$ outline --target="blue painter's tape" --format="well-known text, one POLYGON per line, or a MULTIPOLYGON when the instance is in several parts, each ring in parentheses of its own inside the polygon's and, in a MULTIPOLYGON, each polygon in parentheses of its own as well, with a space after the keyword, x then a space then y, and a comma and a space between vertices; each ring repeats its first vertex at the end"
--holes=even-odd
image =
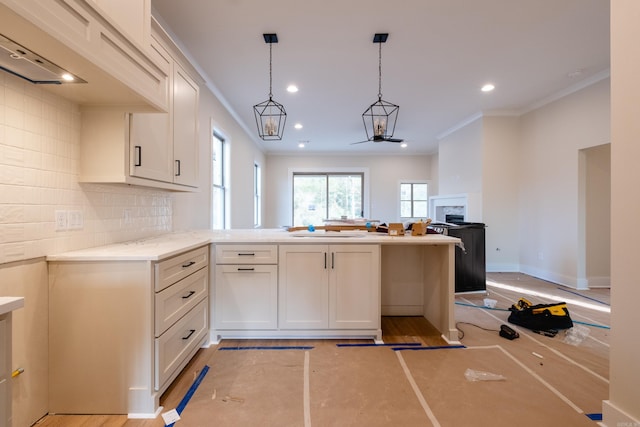
POLYGON ((465 306, 470 307, 483 309, 487 310, 500 311, 511 311, 507 309, 496 308, 493 308, 482 306, 471 304, 463 303, 459 302, 455 302, 455 305, 465 306))
MULTIPOLYGON (((209 366, 205 365, 200 373, 185 395, 182 400, 177 407, 176 411, 179 415, 183 412, 186 406, 200 384, 209 370, 209 366)), ((169 425, 166 427, 173 427, 175 423, 169 425)))
POLYGON ((586 299, 591 300, 604 305, 609 306, 611 305, 607 303, 599 300, 592 297, 590 297, 574 291, 560 287, 556 289, 566 292, 579 296, 586 299))
POLYGON ((420 346, 423 344, 416 342, 409 343, 384 343, 380 344, 372 343, 339 343, 335 345, 338 347, 387 347, 410 346, 420 346))
POLYGON ((313 346, 236 346, 232 347, 222 347, 217 350, 223 351, 227 351, 250 350, 310 350, 314 348, 313 346))
POLYGON ((596 324, 584 322, 573 320, 573 323, 589 326, 604 329, 611 329, 610 326, 596 324))
POLYGON ((594 421, 601 421, 603 420, 603 416, 602 413, 593 413, 589 414, 585 414, 588 418, 594 421))
POLYGON ((450 346, 440 346, 418 347, 398 347, 392 348, 393 351, 414 350, 414 351, 423 350, 430 350, 451 349, 462 349, 467 348, 466 346, 462 345, 452 345, 450 346))

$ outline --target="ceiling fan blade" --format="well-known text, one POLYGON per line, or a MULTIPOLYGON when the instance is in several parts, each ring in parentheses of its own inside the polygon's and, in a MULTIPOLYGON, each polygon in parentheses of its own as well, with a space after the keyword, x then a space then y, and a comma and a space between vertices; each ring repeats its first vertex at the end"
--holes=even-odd
POLYGON ((349 144, 352 145, 360 144, 368 142, 370 141, 367 140, 363 140, 365 141, 356 142, 349 144))
POLYGON ((404 141, 403 139, 397 138, 387 138, 386 141, 389 142, 396 143, 400 143, 404 141))

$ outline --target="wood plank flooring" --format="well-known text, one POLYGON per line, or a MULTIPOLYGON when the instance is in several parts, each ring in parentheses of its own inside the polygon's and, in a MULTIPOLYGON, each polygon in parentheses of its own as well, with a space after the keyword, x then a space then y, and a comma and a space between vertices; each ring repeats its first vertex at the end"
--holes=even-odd
MULTIPOLYGON (((591 425, 585 414, 601 412, 601 400, 608 398, 608 357, 609 289, 576 291, 518 273, 489 273, 487 294, 456 295, 456 320, 465 336, 460 340, 472 353, 445 353, 458 350, 436 350, 441 353, 403 351, 399 357, 415 380, 418 389, 440 426, 458 425, 465 416, 464 407, 475 410, 474 417, 490 419, 493 414, 476 412, 500 410, 501 406, 491 407, 493 400, 487 398, 489 392, 506 399, 520 392, 514 381, 527 381, 532 389, 547 396, 539 398, 555 411, 552 415, 570 423, 561 425, 591 425), (509 315, 506 309, 520 297, 525 297, 534 303, 566 300, 573 319, 589 329, 589 336, 578 346, 564 344, 562 333, 554 338, 546 337, 519 328, 520 339, 509 341, 498 336, 497 331, 509 315), (473 363, 498 370, 504 368, 504 374, 513 381, 508 384, 487 384, 469 387, 456 370, 473 363), (482 307, 485 296, 497 300, 497 308, 490 310, 482 307), (457 392, 464 393, 464 405, 450 400, 457 392), (455 372, 445 375, 448 368, 455 372)), ((176 408, 205 364, 211 367, 201 391, 214 396, 196 396, 186 409, 184 419, 176 423, 176 427, 219 425, 261 425, 260 413, 252 423, 233 422, 233 418, 217 419, 213 410, 202 409, 204 405, 221 404, 222 395, 214 401, 217 386, 222 391, 224 378, 213 375, 236 357, 253 357, 256 363, 278 357, 272 354, 225 354, 223 359, 219 354, 219 346, 313 346, 312 361, 311 425, 315 420, 324 424, 343 425, 349 417, 353 417, 348 425, 395 425, 392 421, 384 422, 384 417, 397 416, 397 404, 385 407, 381 396, 399 396, 408 391, 406 380, 381 379, 377 373, 400 368, 395 357, 381 349, 359 352, 355 350, 336 351, 336 343, 358 344, 372 342, 356 340, 225 340, 218 346, 200 350, 160 400, 165 410, 176 408), (348 388, 339 387, 321 374, 328 369, 337 369, 336 363, 357 363, 359 375, 348 388), (368 407, 366 412, 387 411, 368 418, 350 405, 368 407), (330 405, 339 397, 341 404, 332 411, 323 411, 323 405, 330 405), (365 372, 373 372, 374 376, 367 380, 365 372), (384 381, 385 390, 381 391, 379 381, 384 381), (323 383, 334 391, 321 389, 323 383), (371 399, 376 399, 377 405, 372 404, 371 399)), ((418 343, 423 347, 447 345, 436 329, 421 317, 382 317, 384 343, 418 343)), ((36 424, 40 427, 83 427, 104 426, 159 427, 165 425, 161 417, 153 420, 134 420, 122 415, 47 415, 36 424)), ((534 419, 542 414, 526 401, 512 401, 502 409, 510 407, 519 420, 534 419)), ((405 421, 427 418, 418 404, 402 409, 409 412, 405 421)), ((285 364, 299 376, 304 358, 301 354, 285 364)), ((292 397, 283 399, 283 409, 291 399, 303 399, 297 386, 292 397)), ((289 420, 280 425, 304 425, 301 420, 289 420)), ((349 370, 344 367, 334 372, 346 377, 349 370)), ((433 425, 432 421, 416 422, 415 425, 433 425)))

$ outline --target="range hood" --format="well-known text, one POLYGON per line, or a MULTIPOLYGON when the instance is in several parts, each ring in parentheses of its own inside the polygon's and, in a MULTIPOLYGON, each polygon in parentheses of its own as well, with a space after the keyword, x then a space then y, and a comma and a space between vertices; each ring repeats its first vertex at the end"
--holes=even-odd
POLYGON ((54 84, 87 83, 83 79, 70 73, 62 68, 27 48, 0 34, 0 69, 15 75, 35 84, 54 84))

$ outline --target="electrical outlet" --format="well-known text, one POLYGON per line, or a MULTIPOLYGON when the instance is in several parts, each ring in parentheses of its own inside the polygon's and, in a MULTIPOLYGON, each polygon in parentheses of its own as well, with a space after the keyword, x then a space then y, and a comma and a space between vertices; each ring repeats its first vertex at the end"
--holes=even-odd
POLYGON ((58 231, 62 231, 67 229, 68 227, 68 218, 67 211, 61 210, 56 210, 55 213, 55 230, 58 231))
POLYGON ((78 210, 73 210, 75 211, 68 211, 68 229, 78 230, 83 228, 83 212, 78 210))

